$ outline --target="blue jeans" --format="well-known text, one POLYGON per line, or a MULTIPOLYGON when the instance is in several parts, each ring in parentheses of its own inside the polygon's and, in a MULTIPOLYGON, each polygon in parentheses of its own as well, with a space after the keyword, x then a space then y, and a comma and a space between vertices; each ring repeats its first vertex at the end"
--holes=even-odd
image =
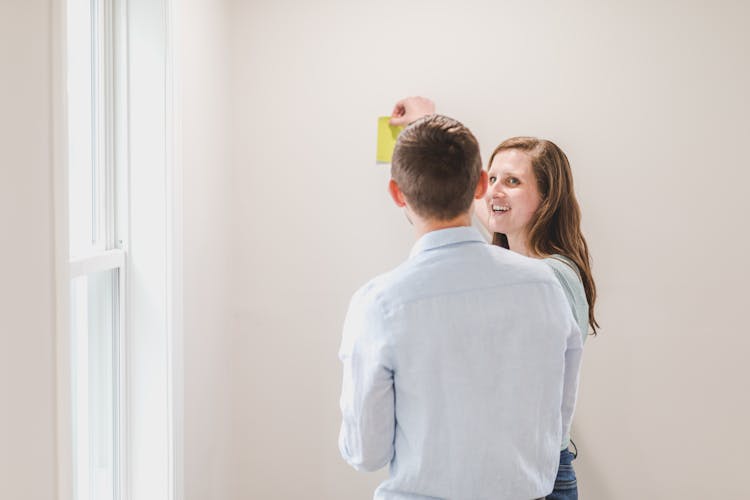
POLYGON ((553 492, 546 496, 546 500, 578 500, 578 495, 577 482, 575 473, 572 462, 577 457, 570 450, 566 449, 560 452, 560 463, 555 483, 553 492))

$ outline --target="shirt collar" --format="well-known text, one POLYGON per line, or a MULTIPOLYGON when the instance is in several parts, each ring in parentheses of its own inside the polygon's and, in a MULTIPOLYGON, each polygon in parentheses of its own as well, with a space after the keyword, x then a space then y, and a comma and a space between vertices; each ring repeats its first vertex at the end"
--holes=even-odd
POLYGON ((472 226, 462 226, 432 231, 425 234, 416 242, 412 248, 409 256, 412 257, 420 253, 440 247, 461 243, 467 243, 476 242, 487 243, 478 230, 472 226))

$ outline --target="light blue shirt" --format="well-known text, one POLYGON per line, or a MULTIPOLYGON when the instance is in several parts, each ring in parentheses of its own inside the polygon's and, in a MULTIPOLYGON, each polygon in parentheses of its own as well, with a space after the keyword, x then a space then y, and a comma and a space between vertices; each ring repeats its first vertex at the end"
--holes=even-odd
POLYGON ((390 476, 375 491, 375 499, 521 500, 543 497, 552 491, 558 466, 561 439, 568 433, 575 404, 582 347, 581 336, 560 284, 547 264, 486 243, 476 228, 462 227, 429 232, 417 241, 408 260, 395 269, 370 281, 353 295, 347 314, 339 356, 343 363, 342 417, 339 446, 343 458, 357 470, 373 471, 390 463, 390 476))

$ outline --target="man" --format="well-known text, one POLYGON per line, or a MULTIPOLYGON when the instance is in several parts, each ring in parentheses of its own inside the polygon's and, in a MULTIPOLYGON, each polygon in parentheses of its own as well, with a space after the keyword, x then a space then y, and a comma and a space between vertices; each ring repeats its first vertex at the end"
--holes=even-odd
POLYGON ((558 465, 560 437, 568 431, 576 398, 582 339, 559 283, 546 264, 488 244, 471 224, 472 201, 483 197, 487 188, 487 174, 482 170, 478 143, 470 131, 454 119, 432 114, 410 125, 400 135, 393 156, 389 192, 397 206, 403 207, 418 236, 408 260, 397 268, 370 281, 353 296, 345 322, 340 354, 344 369, 341 403, 343 419, 338 445, 345 460, 358 470, 374 471, 390 463, 390 477, 377 488, 374 499, 529 500, 551 493, 558 465))

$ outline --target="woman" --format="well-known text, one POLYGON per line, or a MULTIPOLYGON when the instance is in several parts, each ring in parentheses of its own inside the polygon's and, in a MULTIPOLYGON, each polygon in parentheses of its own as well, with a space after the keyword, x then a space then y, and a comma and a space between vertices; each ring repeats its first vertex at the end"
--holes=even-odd
MULTIPOLYGON (((574 192, 572 175, 568 159, 561 149, 550 141, 531 137, 515 137, 502 142, 491 155, 488 168, 489 188, 484 203, 475 203, 475 211, 479 219, 493 235, 492 243, 532 258, 543 259, 553 270, 567 296, 571 309, 585 340, 590 327, 595 336, 598 326, 594 314, 596 290, 590 267, 588 248, 580 229, 581 214, 574 192)), ((546 500, 566 500, 577 499, 577 482, 572 462, 577 455, 568 450, 570 436, 564 436, 561 448, 560 463, 554 489, 546 500)), ((429 99, 417 97, 400 100, 394 109, 391 123, 395 125, 407 124, 425 115, 434 113, 434 104, 429 99)))
MULTIPOLYGON (((551 267, 561 284, 570 304, 571 308, 585 341, 590 326, 594 335, 598 327, 593 311, 596 298, 596 287, 591 273, 588 247, 580 229, 580 210, 575 196, 571 171, 566 155, 551 141, 529 137, 517 137, 506 140, 495 149, 489 160, 489 188, 485 204, 476 203, 475 210, 479 218, 493 235, 493 244, 500 246, 533 258, 543 259, 551 267)), ((577 455, 568 450, 570 436, 564 436, 554 491, 547 496, 547 500, 562 500, 577 499, 577 483, 572 461, 577 455)))

